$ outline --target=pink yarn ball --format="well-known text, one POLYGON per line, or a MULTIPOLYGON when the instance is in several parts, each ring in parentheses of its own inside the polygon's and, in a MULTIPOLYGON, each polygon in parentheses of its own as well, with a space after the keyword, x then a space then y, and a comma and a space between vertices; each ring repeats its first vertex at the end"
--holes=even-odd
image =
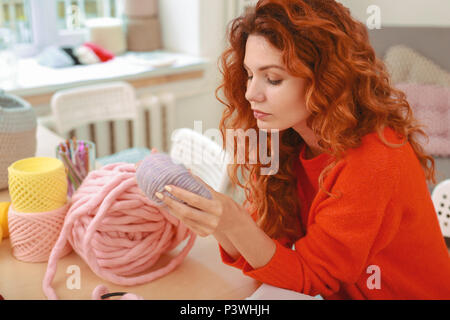
MULTIPOLYGON (((48 261, 51 251, 57 240, 59 234, 63 225, 64 221, 69 205, 67 204, 60 208, 49 212, 29 213, 24 213, 16 211, 12 204, 9 208, 8 215, 8 223, 10 234, 10 239, 13 256, 17 259, 26 262, 31 262, 36 263, 48 261)), ((67 244, 60 253, 61 256, 65 256, 72 251, 71 245, 67 244)))
POLYGON ((61 233, 51 253, 45 277, 43 283, 43 289, 47 297, 51 299, 57 299, 56 295, 50 284, 56 272, 56 265, 62 250, 68 240, 76 253, 89 265, 92 271, 100 277, 115 284, 130 286, 146 283, 163 276, 170 272, 180 264, 193 246, 195 239, 195 234, 163 208, 157 205, 139 190, 136 180, 136 170, 134 164, 122 163, 113 163, 105 166, 98 170, 90 172, 80 187, 73 196, 70 208, 67 214, 61 233), (146 274, 141 274, 150 269, 158 260, 162 254, 175 248, 190 236, 185 247, 166 266, 146 274))

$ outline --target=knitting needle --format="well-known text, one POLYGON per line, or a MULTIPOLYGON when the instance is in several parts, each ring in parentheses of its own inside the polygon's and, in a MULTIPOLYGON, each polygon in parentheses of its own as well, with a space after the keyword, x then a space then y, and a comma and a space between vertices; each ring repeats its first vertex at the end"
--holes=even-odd
POLYGON ((71 156, 71 152, 70 148, 71 149, 69 140, 67 138, 66 140, 66 145, 69 158, 70 160, 71 156))
POLYGON ((84 158, 84 156, 85 150, 83 141, 80 141, 77 152, 77 161, 79 165, 79 168, 84 179, 87 175, 87 173, 85 169, 84 158))
POLYGON ((75 137, 72 138, 72 139, 74 151, 73 155, 73 159, 74 165, 81 179, 85 178, 80 167, 81 165, 79 158, 79 153, 78 142, 77 142, 75 137))
MULTIPOLYGON (((75 169, 73 164, 68 157, 67 152, 68 151, 61 153, 62 158, 69 170, 69 175, 71 175, 72 173, 73 178, 76 182, 76 189, 81 184, 82 180, 79 175, 79 174, 76 169, 75 169)), ((63 151, 67 150, 67 149, 63 147, 63 151)))
POLYGON ((66 170, 67 177, 69 181, 68 188, 68 196, 71 197, 74 191, 74 188, 75 182, 69 171, 68 165, 66 165, 66 161, 64 160, 64 156, 66 152, 66 148, 64 144, 65 143, 60 143, 58 147, 58 153, 65 166, 66 170))
POLYGON ((66 154, 62 152, 60 152, 60 155, 67 169, 68 170, 67 175, 72 185, 73 185, 75 189, 77 189, 79 185, 75 179, 75 176, 73 175, 73 171, 70 164, 66 154))
POLYGON ((85 164, 86 172, 89 172, 91 168, 90 169, 89 156, 90 151, 89 149, 89 145, 87 142, 85 145, 85 156, 84 154, 85 160, 85 164))

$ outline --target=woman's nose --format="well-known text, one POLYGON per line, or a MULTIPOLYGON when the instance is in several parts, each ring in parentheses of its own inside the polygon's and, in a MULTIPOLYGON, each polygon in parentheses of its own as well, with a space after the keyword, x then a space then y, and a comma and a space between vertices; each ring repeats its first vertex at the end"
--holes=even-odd
POLYGON ((262 102, 264 99, 264 94, 261 87, 258 84, 254 79, 248 81, 245 96, 246 100, 250 102, 262 102))

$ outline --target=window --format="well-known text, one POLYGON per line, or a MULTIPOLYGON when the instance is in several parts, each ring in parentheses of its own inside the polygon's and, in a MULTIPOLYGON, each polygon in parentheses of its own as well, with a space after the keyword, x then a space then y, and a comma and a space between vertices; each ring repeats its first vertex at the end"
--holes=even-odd
POLYGON ((82 29, 87 18, 88 19, 102 17, 121 17, 121 9, 119 0, 55 0, 57 3, 56 7, 57 13, 57 23, 59 29, 67 29, 71 30, 82 29))
POLYGON ((0 0, 0 46, 3 46, 18 43, 32 43, 30 4, 28 0, 0 0))
POLYGON ((101 17, 110 17, 121 18, 123 13, 123 7, 122 0, 0 0, 0 49, 11 46, 17 55, 24 57, 31 56, 39 53, 39 51, 48 46, 55 45, 78 45, 86 39, 85 21, 89 19, 101 17))

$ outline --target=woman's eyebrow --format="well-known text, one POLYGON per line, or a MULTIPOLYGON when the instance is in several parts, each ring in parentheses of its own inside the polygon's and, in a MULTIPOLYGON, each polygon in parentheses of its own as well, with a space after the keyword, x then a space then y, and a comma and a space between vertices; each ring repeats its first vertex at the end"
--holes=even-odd
MULTIPOLYGON (((265 65, 267 66, 263 66, 258 69, 259 71, 263 71, 270 68, 277 68, 282 70, 285 71, 285 70, 282 66, 276 65, 265 65)), ((249 70, 248 66, 244 63, 243 64, 245 69, 249 70)))

